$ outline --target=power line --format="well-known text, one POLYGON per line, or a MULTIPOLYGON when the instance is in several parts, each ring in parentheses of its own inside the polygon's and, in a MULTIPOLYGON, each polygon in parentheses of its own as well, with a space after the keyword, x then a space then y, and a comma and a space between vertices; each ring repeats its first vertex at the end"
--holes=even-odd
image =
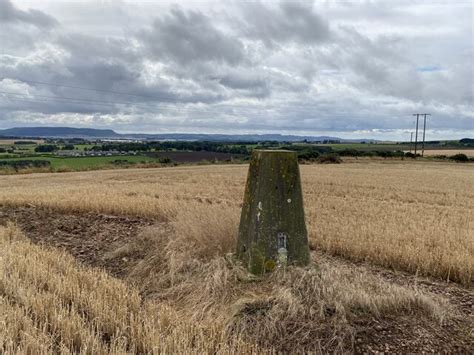
POLYGON ((123 102, 104 101, 85 99, 68 97, 54 96, 35 94, 26 94, 10 92, 0 91, 0 94, 19 96, 32 97, 30 96, 48 99, 72 101, 76 101, 88 103, 101 104, 109 105, 120 104, 129 104, 131 103, 123 102))
MULTIPOLYGON (((28 94, 0 91, 1 94, 18 97, 13 101, 42 102, 58 102, 71 103, 79 105, 92 104, 100 106, 127 105, 139 106, 143 105, 147 107, 157 102, 129 101, 110 101, 97 100, 69 97, 44 95, 38 94, 28 94)), ((215 115, 215 109, 224 108, 229 108, 233 111, 237 109, 237 113, 232 112, 231 114, 248 114, 254 111, 248 108, 235 106, 228 104, 219 104, 212 109, 208 108, 179 107, 177 104, 186 105, 192 105, 202 103, 200 102, 185 102, 179 101, 175 103, 168 104, 159 102, 159 108, 166 109, 171 111, 187 113, 197 112, 201 113, 208 112, 215 115)), ((59 87, 63 87, 82 90, 108 93, 116 95, 124 95, 138 97, 151 98, 160 100, 160 98, 152 96, 98 89, 88 88, 78 86, 50 83, 39 81, 29 80, 17 78, 9 78, 3 77, 2 79, 9 79, 29 83, 52 86, 59 87)), ((295 112, 307 113, 307 109, 311 110, 311 107, 307 108, 303 107, 296 108, 292 106, 292 111, 295 112)), ((278 102, 278 108, 291 107, 291 103, 278 102)), ((262 107, 254 108, 261 111, 262 107)), ((267 109, 266 104, 263 109, 267 109)), ((274 109, 272 104, 272 109, 274 109)))
MULTIPOLYGON (((10 101, 16 101, 49 103, 69 103, 77 105, 88 105, 92 103, 95 105, 110 107, 116 104, 125 105, 129 105, 129 103, 92 100, 50 96, 46 95, 28 94, 14 93, 10 92, 0 91, 0 94, 6 95, 10 101)), ((237 112, 227 113, 230 114, 248 114, 252 112, 252 110, 247 108, 227 106, 222 105, 212 108, 204 107, 200 108, 186 107, 180 107, 173 105, 166 105, 160 104, 160 108, 169 110, 169 111, 187 114, 195 112, 196 113, 209 113, 214 114, 216 113, 215 109, 223 108, 224 109, 230 107, 234 112, 237 108, 237 112)), ((137 102, 139 103, 130 103, 134 106, 143 106, 148 107, 154 103, 137 102)))
MULTIPOLYGON (((164 100, 173 100, 180 103, 187 103, 179 100, 179 95, 175 96, 172 96, 164 94, 160 94, 160 96, 144 95, 142 94, 128 93, 108 90, 92 88, 61 84, 50 83, 41 81, 28 80, 19 78, 10 78, 4 77, 0 80, 8 79, 26 83, 36 84, 57 87, 62 87, 80 90, 106 93, 116 95, 123 95, 128 96, 145 98, 152 99, 159 101, 164 100)), ((132 101, 127 101, 122 104, 137 104, 140 102, 132 101)), ((118 102, 111 102, 116 104, 118 102)))
MULTIPOLYGON (((173 96, 165 95, 159 96, 161 97, 155 96, 121 92, 108 90, 91 88, 61 84, 49 83, 47 82, 30 80, 19 78, 12 78, 4 77, 0 79, 1 80, 8 79, 28 83, 37 84, 58 87, 63 87, 81 90, 91 91, 96 92, 100 92, 113 94, 147 98, 158 100, 167 99, 171 99, 179 103, 188 104, 194 104, 199 102, 192 102, 176 101, 177 97, 173 96)), ((277 104, 281 107, 292 107, 292 104, 287 102, 281 102, 277 104)), ((127 101, 122 104, 142 104, 142 102, 131 101, 127 101)), ((118 102, 109 101, 112 103, 116 103, 118 102)), ((159 105, 163 105, 161 101, 159 105)), ((143 102, 143 104, 149 104, 144 102, 143 102)))
MULTIPOLYGON (((8 96, 12 96, 17 100, 30 101, 51 102, 49 101, 67 102, 77 104, 87 104, 92 103, 96 105, 108 106, 119 105, 124 105, 149 106, 155 104, 150 102, 130 102, 104 101, 93 100, 76 98, 66 97, 50 96, 46 95, 30 94, 15 93, 11 92, 0 91, 0 95, 1 94, 8 96)), ((200 112, 205 111, 214 112, 207 108, 203 108, 181 107, 174 105, 159 104, 160 108, 163 108, 176 111, 191 111, 200 112)), ((249 109, 239 107, 238 109, 244 111, 249 109)), ((221 105, 224 109, 227 106, 221 105)))
MULTIPOLYGON (((170 106, 178 103, 183 104, 192 104, 203 103, 200 101, 193 102, 189 101, 176 101, 177 97, 166 95, 156 96, 122 92, 109 90, 88 88, 80 86, 61 84, 50 83, 42 81, 30 80, 19 78, 14 78, 2 77, 0 80, 8 79, 27 83, 51 86, 56 87, 62 87, 80 90, 108 93, 115 95, 122 95, 155 99, 159 101, 160 107, 169 108, 171 107, 176 108, 175 106, 170 106), (174 100, 176 103, 162 103, 162 99, 174 100)), ((122 105, 150 105, 154 103, 150 102, 145 102, 127 101, 123 102, 111 101, 104 101, 63 97, 60 98, 64 99, 77 101, 78 100, 88 102, 103 103, 109 105, 121 104, 122 105)), ((293 112, 295 109, 290 102, 279 102, 278 107, 292 107, 293 112)), ((304 112, 306 110, 296 109, 297 112, 304 112)), ((239 109, 245 111, 245 108, 240 107, 239 109)), ((50 96, 50 98, 56 99, 57 97, 50 96)), ((37 96, 36 94, 30 94, 37 96)))
POLYGON ((15 96, 10 96, 7 94, 8 101, 22 102, 43 103, 47 104, 64 103, 76 105, 82 105, 90 107, 101 106, 111 108, 114 106, 108 104, 96 103, 92 106, 90 103, 78 101, 74 101, 60 98, 39 98, 24 96, 25 97, 15 96))
MULTIPOLYGON (((79 104, 93 103, 93 104, 106 106, 121 105, 134 105, 138 106, 140 105, 149 106, 157 103, 151 102, 129 102, 109 101, 105 101, 86 99, 76 98, 70 97, 54 96, 35 94, 28 94, 16 93, 12 92, 0 91, 0 93, 8 96, 23 97, 27 99, 34 99, 38 98, 42 100, 42 102, 47 102, 49 100, 79 104)), ((192 110, 197 111, 201 109, 196 109, 184 107, 178 107, 174 105, 168 105, 159 103, 160 107, 165 108, 176 110, 192 110)))
MULTIPOLYGON (((108 101, 104 101, 67 97, 54 96, 35 94, 26 94, 2 91, 0 91, 0 94, 6 95, 11 100, 12 100, 11 96, 16 97, 14 101, 39 102, 45 103, 52 102, 70 103, 80 105, 92 104, 100 106, 127 105, 151 107, 150 106, 156 103, 150 102, 128 102, 108 101)), ((252 113, 256 110, 262 111, 262 107, 257 107, 253 110, 247 107, 238 107, 228 104, 219 104, 211 108, 207 107, 202 107, 198 108, 192 107, 180 107, 175 104, 164 104, 160 103, 159 108, 177 112, 190 113, 194 112, 203 113, 207 112, 212 114, 216 113, 215 109, 230 109, 237 112, 231 114, 248 114, 252 113)), ((293 108, 292 112, 299 112, 306 113, 309 108, 293 108)), ((190 105, 195 103, 181 103, 184 105, 190 105)), ((286 106, 280 104, 278 106, 286 106)))
MULTIPOLYGON (((159 98, 155 96, 138 94, 113 91, 101 89, 88 88, 84 87, 68 85, 60 84, 48 83, 46 82, 29 80, 17 78, 7 78, 5 77, 0 80, 9 79, 22 82, 42 85, 58 87, 62 87, 75 89, 89 91, 108 93, 119 95, 124 95, 129 96, 149 98, 159 99, 159 98)), ((168 97, 171 98, 171 96, 168 97)))
MULTIPOLYGON (((41 81, 28 80, 20 78, 10 78, 4 77, 0 79, 1 80, 8 79, 17 81, 22 82, 43 85, 57 87, 62 87, 81 90, 106 93, 117 95, 123 95, 137 97, 147 98, 154 99, 160 101, 163 99, 172 100, 182 103, 188 103, 190 102, 177 101, 177 96, 172 96, 164 94, 160 94, 160 96, 147 95, 121 92, 108 90, 91 88, 61 84, 50 83, 41 81)), ((137 102, 131 101, 127 103, 135 103, 137 102)), ((183 97, 180 98, 183 99, 183 97)))

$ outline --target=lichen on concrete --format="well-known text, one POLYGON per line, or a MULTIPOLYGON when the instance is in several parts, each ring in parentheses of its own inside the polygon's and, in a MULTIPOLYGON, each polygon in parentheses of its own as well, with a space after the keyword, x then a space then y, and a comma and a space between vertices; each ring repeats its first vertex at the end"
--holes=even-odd
POLYGON ((305 265, 309 263, 309 253, 307 231, 305 222, 301 182, 296 153, 291 151, 273 150, 255 150, 252 155, 247 180, 241 217, 237 247, 237 256, 246 266, 249 271, 258 274, 271 270, 270 265, 278 265, 279 259, 278 248, 278 235, 282 233, 286 235, 287 265, 305 265))

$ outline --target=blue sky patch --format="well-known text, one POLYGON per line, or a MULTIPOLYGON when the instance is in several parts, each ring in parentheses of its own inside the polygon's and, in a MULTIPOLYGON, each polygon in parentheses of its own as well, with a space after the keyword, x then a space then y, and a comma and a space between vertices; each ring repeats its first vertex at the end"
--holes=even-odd
POLYGON ((431 72, 440 71, 442 68, 439 66, 423 66, 421 67, 417 67, 416 71, 417 70, 419 72, 431 72))

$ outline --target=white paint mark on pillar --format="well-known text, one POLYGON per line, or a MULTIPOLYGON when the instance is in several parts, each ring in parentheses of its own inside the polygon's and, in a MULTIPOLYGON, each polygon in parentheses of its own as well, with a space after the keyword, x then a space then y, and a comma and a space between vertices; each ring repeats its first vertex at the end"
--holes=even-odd
POLYGON ((260 219, 261 211, 263 210, 262 206, 262 202, 260 200, 257 207, 258 209, 257 216, 257 220, 259 223, 260 219))

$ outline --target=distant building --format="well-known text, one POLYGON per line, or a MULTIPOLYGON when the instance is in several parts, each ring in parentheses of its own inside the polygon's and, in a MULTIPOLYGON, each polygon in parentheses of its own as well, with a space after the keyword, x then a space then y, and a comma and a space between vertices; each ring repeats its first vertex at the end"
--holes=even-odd
POLYGON ((132 155, 137 155, 137 153, 136 152, 114 151, 116 150, 110 151, 95 151, 91 150, 87 151, 75 150, 63 150, 55 152, 55 155, 59 157, 92 157, 109 156, 132 155))

